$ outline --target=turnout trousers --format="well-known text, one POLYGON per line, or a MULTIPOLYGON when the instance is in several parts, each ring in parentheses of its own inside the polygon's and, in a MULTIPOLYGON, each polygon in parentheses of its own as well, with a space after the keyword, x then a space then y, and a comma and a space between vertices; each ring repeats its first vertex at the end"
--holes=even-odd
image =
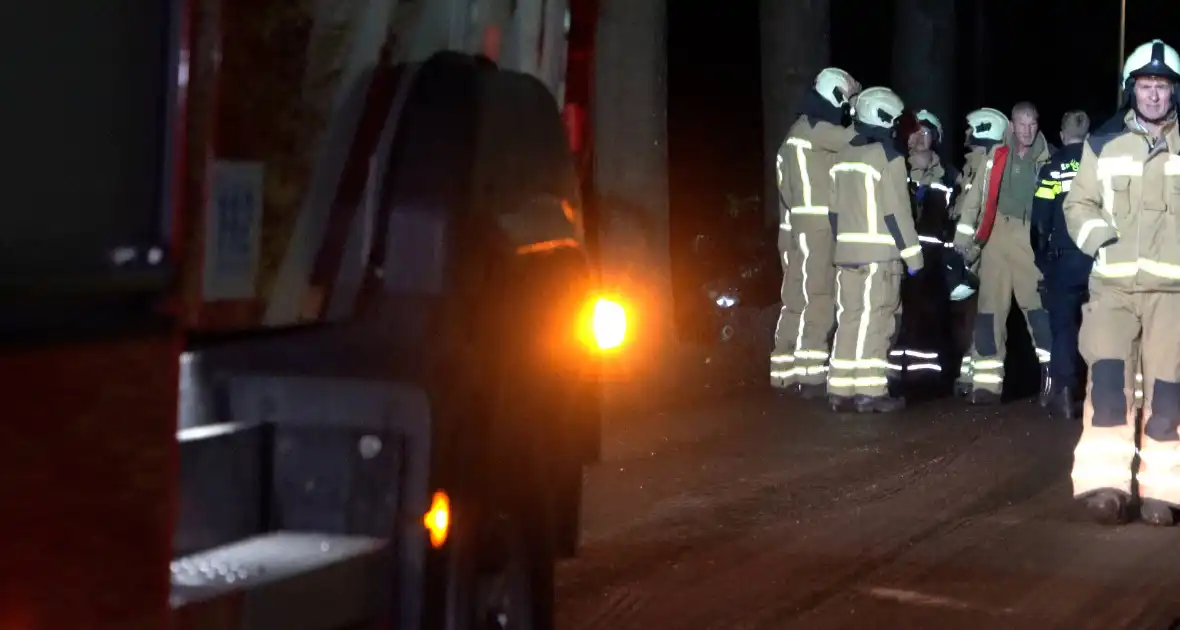
POLYGON ((782 304, 776 329, 770 369, 772 386, 783 389, 797 383, 823 385, 827 374, 829 355, 829 338, 835 323, 834 287, 835 277, 833 258, 835 243, 827 216, 819 217, 794 218, 794 230, 779 229, 780 260, 784 273, 781 291, 782 304))
POLYGON ((970 389, 972 384, 972 365, 974 352, 973 341, 974 320, 977 310, 977 295, 968 299, 951 305, 951 311, 953 318, 953 331, 955 352, 962 357, 957 367, 956 386, 970 389))
POLYGON ((972 362, 972 387, 1002 394, 1007 336, 1007 320, 1014 297, 1023 315, 1040 364, 1044 367, 1050 362, 1051 337, 1048 313, 1042 306, 1037 287, 1042 275, 1036 265, 1030 241, 1030 227, 1026 221, 1006 216, 998 216, 991 236, 982 250, 980 268, 980 284, 977 313, 974 324, 974 344, 972 362))
POLYGON ((944 371, 958 368, 959 356, 954 356, 950 315, 949 289, 944 274, 937 272, 941 269, 943 245, 922 244, 924 266, 931 270, 910 278, 902 277, 901 292, 902 311, 894 348, 890 351, 890 373, 905 383, 938 383, 943 377, 944 371))
POLYGON ((1091 282, 1091 301, 1083 306, 1079 348, 1089 367, 1083 431, 1077 445, 1071 477, 1076 498, 1107 488, 1130 494, 1133 480, 1137 478, 1140 496, 1180 507, 1180 372, 1180 326, 1176 326, 1176 314, 1180 309, 1180 293, 1147 292, 1134 293, 1111 289, 1091 282), (1142 424, 1135 395, 1141 390, 1142 424), (1137 472, 1133 469, 1135 454, 1140 458, 1137 472), (1140 447, 1136 450, 1136 436, 1141 432, 1140 447))
POLYGON ((878 397, 888 395, 888 352, 893 344, 900 306, 900 286, 904 268, 901 261, 889 261, 858 266, 842 266, 836 269, 837 325, 828 380, 828 392, 833 395, 847 397, 859 395, 878 397))

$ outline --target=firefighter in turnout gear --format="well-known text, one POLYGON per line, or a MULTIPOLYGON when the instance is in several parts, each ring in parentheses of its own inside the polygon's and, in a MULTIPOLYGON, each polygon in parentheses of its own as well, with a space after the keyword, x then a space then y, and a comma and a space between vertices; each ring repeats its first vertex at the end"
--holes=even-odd
POLYGON ((1083 415, 1084 429, 1076 447, 1072 475, 1074 496, 1084 501, 1096 520, 1109 523, 1126 521, 1134 480, 1140 493, 1140 518, 1152 524, 1171 525, 1180 500, 1180 361, 1176 354, 1180 339, 1175 313, 1180 312, 1180 190, 1180 137, 1176 124, 1177 84, 1180 79, 1180 54, 1158 39, 1136 48, 1125 61, 1123 74, 1128 108, 1120 131, 1093 133, 1084 145, 1079 171, 1063 204, 1069 234, 1081 251, 1096 258, 1089 282, 1090 300, 1083 308, 1079 347, 1090 369, 1083 415), (1143 372, 1142 437, 1136 450, 1137 415, 1134 401, 1136 351, 1143 372), (1139 469, 1132 469, 1138 453, 1139 469))
MULTIPOLYGON (((986 163, 989 151, 1002 142, 1009 124, 1008 118, 1001 111, 991 108, 982 108, 971 112, 966 116, 967 126, 965 145, 967 149, 963 170, 956 181, 957 194, 951 208, 950 219, 957 222, 961 214, 965 193, 972 189, 974 180, 986 163)), ((968 396, 972 389, 973 324, 977 306, 977 298, 973 295, 956 302, 953 308, 956 346, 962 355, 955 386, 955 393, 960 396, 968 396)))
POLYGON ((778 153, 776 166, 780 198, 779 248, 783 271, 781 294, 782 305, 775 333, 775 341, 770 360, 771 384, 775 388, 798 391, 806 398, 818 398, 824 395, 829 356, 829 338, 835 323, 835 270, 833 264, 834 243, 829 216, 830 171, 837 152, 846 148, 854 133, 844 123, 851 111, 851 100, 861 88, 848 73, 836 68, 827 68, 819 73, 812 89, 805 96, 801 115, 791 128, 778 153))
POLYGON ((1086 287, 1094 260, 1079 250, 1070 237, 1066 228, 1062 204, 1077 174, 1090 122, 1084 111, 1070 111, 1063 117, 1061 127, 1062 148, 1055 153, 1051 162, 1041 168, 1040 181, 1032 211, 1032 242, 1037 263, 1044 277, 1043 301, 1049 313, 1052 339, 1050 379, 1051 412, 1066 419, 1074 419, 1079 380, 1078 336, 1081 308, 1087 297, 1086 287))
POLYGON ((1041 366, 1042 399, 1047 405, 1047 389, 1051 339, 1048 314, 1042 305, 1039 290, 1041 275, 1036 266, 1030 240, 1030 218, 1040 168, 1049 162, 1049 146, 1038 128, 1036 107, 1025 101, 1015 106, 1004 144, 989 148, 987 160, 972 182, 972 188, 965 193, 954 241, 955 247, 972 263, 978 255, 980 288, 974 326, 974 344, 972 362, 972 389, 968 399, 974 404, 998 404, 1002 393, 1007 335, 1007 319, 1014 297, 1023 314, 1041 366))
MULTIPOLYGON (((944 373, 950 374, 952 366, 943 363, 955 353, 950 346, 952 335, 946 273, 926 273, 902 282, 903 317, 896 344, 890 352, 890 373, 900 376, 897 390, 921 387, 927 389, 942 382, 944 373)), ((952 167, 942 165, 937 149, 941 140, 942 126, 936 116, 926 110, 922 110, 912 117, 906 140, 909 169, 907 182, 914 210, 914 220, 922 247, 925 265, 935 269, 941 268, 944 241, 948 240, 949 212, 952 202, 956 173, 952 167)))
POLYGON ((905 158, 895 149, 894 128, 905 107, 901 99, 888 88, 876 87, 863 91, 854 102, 855 137, 831 168, 832 193, 830 218, 835 240, 837 326, 828 381, 829 399, 833 410, 840 411, 853 406, 858 412, 887 412, 904 408, 905 400, 888 394, 887 361, 900 314, 900 285, 906 267, 912 275, 923 269, 923 253, 914 224, 906 180, 905 158))

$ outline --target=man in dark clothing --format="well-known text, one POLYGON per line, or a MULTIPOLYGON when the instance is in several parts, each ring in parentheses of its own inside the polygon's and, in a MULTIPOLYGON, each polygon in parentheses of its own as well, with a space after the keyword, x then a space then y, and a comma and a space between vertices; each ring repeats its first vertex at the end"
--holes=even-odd
POLYGON ((1031 239, 1037 265, 1044 277, 1041 289, 1042 299, 1049 313, 1052 343, 1049 384, 1050 412, 1071 420, 1075 418, 1079 376, 1078 337, 1082 305, 1087 298, 1087 284, 1094 259, 1080 251, 1066 230, 1063 201, 1078 170, 1090 124, 1087 114, 1082 111, 1071 111, 1064 115, 1061 126, 1062 147, 1040 171, 1040 185, 1035 195, 1031 221, 1031 239))
MULTIPOLYGON (((895 346, 891 351, 889 361, 894 388, 911 395, 919 393, 940 395, 944 383, 949 394, 950 380, 959 367, 960 357, 953 347, 946 274, 932 272, 905 279, 902 286, 903 313, 895 346)), ((942 162, 938 150, 942 132, 941 122, 928 110, 919 110, 916 115, 906 114, 902 119, 908 123, 903 129, 909 170, 907 179, 915 222, 926 263, 930 268, 941 270, 941 259, 944 243, 949 241, 953 224, 949 217, 958 172, 942 162)))

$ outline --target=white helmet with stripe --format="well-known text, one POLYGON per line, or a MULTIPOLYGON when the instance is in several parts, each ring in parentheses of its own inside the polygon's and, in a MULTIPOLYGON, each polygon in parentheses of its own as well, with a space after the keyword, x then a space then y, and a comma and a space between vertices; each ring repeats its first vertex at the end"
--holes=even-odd
POLYGON ((1159 39, 1155 39, 1136 48, 1126 59, 1123 69, 1123 81, 1128 87, 1135 78, 1145 76, 1156 76, 1166 78, 1175 82, 1180 80, 1180 57, 1176 50, 1159 39))
POLYGON ((854 116, 857 121, 870 126, 885 128, 892 128, 897 123, 905 109, 904 103, 900 97, 890 89, 885 87, 873 87, 865 90, 858 95, 854 103, 854 116))
POLYGON ((936 132, 936 140, 941 142, 943 135, 943 128, 938 117, 928 110, 923 109, 916 113, 917 120, 921 123, 925 123, 933 126, 936 132))
POLYGON ((973 138, 979 140, 1001 141, 1009 124, 1009 120, 1005 114, 993 108, 982 108, 970 112, 966 117, 969 130, 969 140, 973 138))
POLYGON ((837 108, 841 108, 850 103, 852 99, 860 90, 860 84, 847 72, 839 68, 829 67, 820 71, 815 79, 814 86, 815 91, 828 102, 837 108))

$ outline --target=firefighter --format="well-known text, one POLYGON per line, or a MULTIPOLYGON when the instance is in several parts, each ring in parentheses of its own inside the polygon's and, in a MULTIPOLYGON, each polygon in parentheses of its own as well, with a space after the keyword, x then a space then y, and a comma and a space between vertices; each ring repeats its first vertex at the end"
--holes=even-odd
POLYGON ((779 250, 784 272, 781 290, 782 303, 770 363, 771 383, 774 388, 798 392, 805 398, 823 397, 829 356, 828 341, 835 323, 833 250, 834 243, 829 220, 829 173, 836 153, 847 146, 854 133, 845 123, 851 111, 851 100, 860 90, 860 85, 846 72, 837 68, 825 68, 816 77, 813 88, 805 96, 800 116, 791 128, 778 153, 776 166, 780 196, 779 250))
POLYGON ((905 399, 888 393, 887 356, 895 334, 900 307, 900 283, 906 268, 914 275, 923 267, 922 250, 912 218, 904 158, 894 145, 894 128, 904 109, 903 101, 888 88, 878 87, 867 89, 856 98, 854 112, 856 136, 831 168, 832 187, 831 226, 835 239, 837 325, 828 380, 829 401, 834 412, 854 408, 860 412, 888 412, 904 409, 905 399))
MULTIPOLYGON (((920 385, 936 385, 941 382, 944 372, 950 374, 952 366, 942 363, 954 353, 948 347, 951 337, 948 294, 945 273, 928 273, 904 282, 902 288, 903 318, 896 345, 890 352, 891 374, 900 374, 900 389, 920 385)), ((923 249, 923 257, 927 266, 940 268, 956 174, 953 168, 942 164, 937 149, 943 131, 939 119, 927 110, 921 110, 913 117, 914 125, 907 138, 908 183, 916 226, 923 249)))
POLYGON ((1177 83, 1180 79, 1180 54, 1158 39, 1135 48, 1122 68, 1127 105, 1122 130, 1092 134, 1084 146, 1079 169, 1063 207, 1068 231, 1080 250, 1096 259, 1089 281, 1090 299, 1083 309, 1079 346, 1089 368, 1082 435, 1076 447, 1072 477, 1074 493, 1100 522, 1117 523, 1127 520, 1133 481, 1138 481, 1141 519, 1154 525, 1174 524, 1174 509, 1180 506, 1180 405, 1180 328, 1175 323, 1180 307, 1180 179, 1180 136, 1176 127, 1177 83), (1136 451, 1137 414, 1134 399, 1136 366, 1143 370, 1142 437, 1136 451), (1136 454, 1140 461, 1138 471, 1133 470, 1136 454))
MULTIPOLYGON (((988 152, 1002 142, 1009 123, 1008 119, 1001 111, 991 108, 981 108, 971 112, 966 116, 967 126, 965 141, 966 153, 963 170, 956 181, 957 194, 951 207, 950 217, 952 221, 957 221, 961 213, 965 193, 971 189, 976 176, 986 163, 988 152)), ((973 321, 977 306, 977 301, 974 295, 955 302, 953 309, 956 346, 962 357, 955 385, 955 394, 966 398, 971 392, 973 337, 973 321)))
POLYGON ((978 260, 980 286, 974 328, 972 367, 972 389, 968 400, 974 404, 999 404, 1002 394, 1007 335, 1006 322, 1014 297, 1022 312, 1040 364, 1042 403, 1047 404, 1050 336, 1048 314, 1042 306, 1038 290, 1041 275, 1036 266, 1030 240, 1030 223, 1032 204, 1039 181, 1037 177, 1041 167, 1049 161, 1048 144, 1038 128, 1037 111, 1033 103, 1023 102, 1014 106, 1004 143, 990 148, 983 169, 977 172, 970 190, 965 193, 954 239, 955 247, 972 263, 978 260))
POLYGON ((1070 420, 1074 419, 1078 377, 1078 331, 1080 324, 1080 310, 1087 297, 1086 287, 1093 260, 1078 249, 1066 230, 1062 204, 1077 173, 1090 123, 1084 111, 1070 111, 1063 116, 1061 127, 1062 148, 1055 153, 1051 162, 1040 169, 1040 181, 1032 211, 1032 241, 1037 264, 1044 278, 1042 297, 1049 314, 1052 340, 1049 393, 1052 398, 1050 412, 1070 420))

